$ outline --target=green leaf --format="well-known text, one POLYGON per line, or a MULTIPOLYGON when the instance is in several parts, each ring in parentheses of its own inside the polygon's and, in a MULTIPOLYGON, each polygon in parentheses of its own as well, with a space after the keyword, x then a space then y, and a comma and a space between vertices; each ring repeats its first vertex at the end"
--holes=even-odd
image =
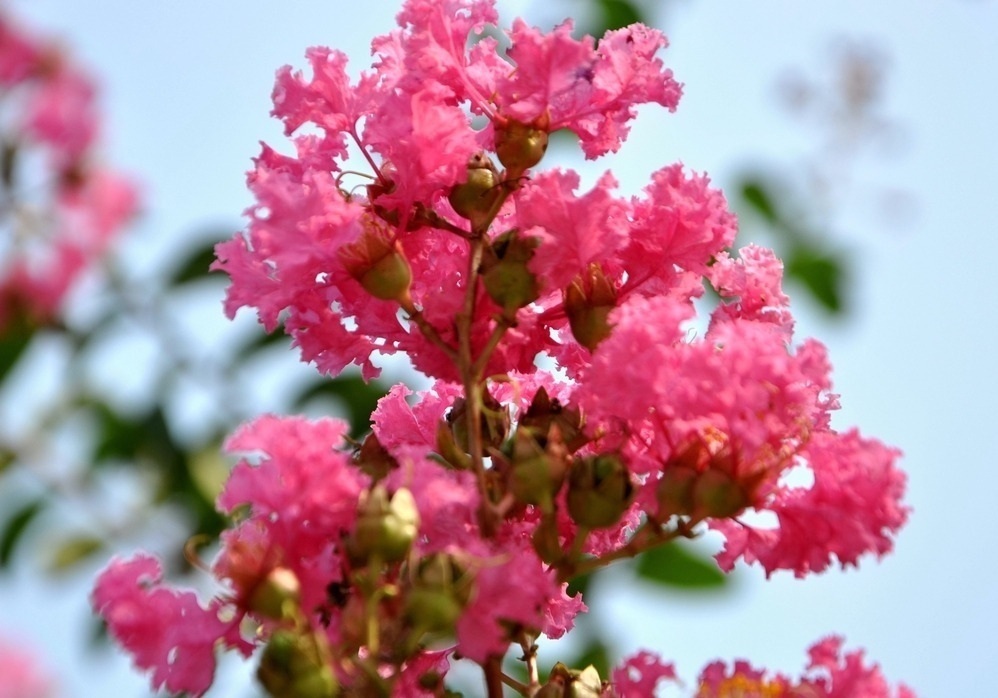
POLYGON ((592 665, 598 672, 601 677, 609 678, 611 666, 611 660, 609 650, 606 644, 601 641, 598 637, 591 637, 578 655, 577 654, 567 666, 580 670, 592 665))
POLYGON ((210 267, 215 260, 215 241, 198 246, 189 253, 187 257, 181 260, 173 271, 167 278, 166 286, 177 286, 208 277, 211 272, 210 267))
POLYGON ((728 577, 719 570, 713 560, 703 558, 678 542, 673 542, 666 545, 654 548, 638 556, 636 563, 636 571, 639 577, 661 586, 691 590, 715 590, 725 586, 728 582, 728 577))
POLYGON ((597 0, 601 16, 604 31, 594 32, 594 36, 602 36, 606 30, 619 29, 637 23, 644 23, 641 12, 633 3, 626 0, 597 0))
POLYGON ((104 543, 101 538, 87 534, 75 534, 58 542, 48 557, 47 567, 51 573, 63 573, 85 561, 104 549, 104 543))
POLYGON ((769 189, 769 185, 757 178, 749 177, 742 182, 740 193, 743 202, 768 222, 774 225, 781 219, 769 189))
POLYGON ((844 312, 843 299, 843 288, 845 281, 845 265, 841 258, 833 253, 826 252, 811 246, 801 245, 793 248, 784 260, 786 277, 801 281, 818 302, 828 311, 834 315, 844 312))
POLYGON ((346 410, 347 418, 351 425, 351 436, 356 439, 370 429, 370 417, 380 399, 387 393, 388 387, 380 381, 365 382, 359 375, 342 375, 332 379, 321 379, 310 384, 295 398, 293 405, 295 409, 300 409, 313 399, 325 397, 332 398, 346 410))
POLYGON ((47 505, 47 501, 39 497, 17 509, 8 519, 0 535, 0 570, 8 567, 19 544, 23 538, 25 532, 30 524, 47 505))
POLYGON ((35 330, 25 321, 15 309, 6 327, 0 327, 0 384, 6 378, 30 343, 35 330))

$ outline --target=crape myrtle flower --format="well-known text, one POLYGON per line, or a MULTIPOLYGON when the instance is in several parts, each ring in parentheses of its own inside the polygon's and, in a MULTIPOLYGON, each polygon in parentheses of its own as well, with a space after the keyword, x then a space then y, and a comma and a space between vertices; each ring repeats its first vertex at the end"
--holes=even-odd
POLYGON ((61 310, 62 302, 82 274, 93 267, 105 255, 114 239, 138 211, 137 189, 130 180, 99 162, 95 154, 100 123, 94 81, 65 51, 50 41, 38 39, 17 25, 4 11, 0 11, 0 92, 4 97, 0 189, 0 317, 0 329, 21 319, 38 324, 54 320, 61 310))

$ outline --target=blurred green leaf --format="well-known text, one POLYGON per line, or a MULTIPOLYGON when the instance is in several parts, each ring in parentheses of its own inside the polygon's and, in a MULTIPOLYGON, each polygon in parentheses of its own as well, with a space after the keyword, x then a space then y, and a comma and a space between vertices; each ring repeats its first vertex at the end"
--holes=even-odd
POLYGON ((295 398, 293 405, 295 409, 301 409, 305 404, 314 399, 324 397, 333 398, 347 410, 347 418, 351 425, 351 437, 358 438, 369 430, 371 414, 377 406, 377 402, 387 393, 388 388, 383 382, 377 381, 366 383, 359 375, 342 375, 332 379, 321 379, 310 384, 295 398))
POLYGON ((569 582, 566 592, 570 597, 581 593, 584 600, 590 588, 593 577, 593 573, 588 573, 571 578, 569 582))
POLYGON ((49 571, 53 573, 63 573, 85 561, 104 549, 104 543, 102 539, 96 536, 87 534, 76 534, 68 537, 57 543, 48 558, 47 566, 49 571))
POLYGON ((0 328, 0 384, 13 368, 30 343, 35 330, 15 311, 11 314, 13 316, 5 327, 0 328))
POLYGON ((279 344, 283 342, 286 346, 290 346, 290 338, 284 331, 282 327, 275 328, 273 332, 265 332, 261 327, 240 346, 233 351, 233 363, 242 363, 258 352, 279 344))
POLYGON ((581 670, 591 665, 597 670, 601 678, 608 679, 611 667, 611 660, 608 647, 599 637, 591 636, 580 652, 572 658, 572 662, 565 662, 568 666, 574 669, 581 670))
POLYGON ((626 0, 598 0, 597 4, 600 11, 604 31, 594 32, 594 36, 601 36, 608 30, 620 29, 635 23, 645 23, 641 12, 633 3, 626 0))
POLYGON ((38 498, 16 509, 6 522, 0 534, 0 570, 8 567, 18 546, 31 522, 43 511, 47 504, 46 499, 38 498))
POLYGON ((807 245, 797 245, 784 258, 786 277, 802 282, 814 297, 825 309, 834 314, 840 313, 844 310, 843 303, 843 288, 845 280, 844 262, 837 256, 807 245))
POLYGON ((729 578, 719 570, 713 560, 703 558, 678 542, 674 542, 650 550, 637 557, 636 564, 636 571, 639 577, 661 586, 693 590, 716 590, 726 585, 729 578))
POLYGON ((210 266, 216 260, 214 248, 217 242, 213 241, 194 248, 186 257, 181 260, 167 277, 166 283, 168 287, 177 286, 208 277, 211 273, 210 266))
POLYGON ((774 200, 769 191, 769 186, 760 179, 752 177, 748 177, 743 180, 740 191, 743 203, 765 219, 769 224, 776 224, 780 219, 774 200))

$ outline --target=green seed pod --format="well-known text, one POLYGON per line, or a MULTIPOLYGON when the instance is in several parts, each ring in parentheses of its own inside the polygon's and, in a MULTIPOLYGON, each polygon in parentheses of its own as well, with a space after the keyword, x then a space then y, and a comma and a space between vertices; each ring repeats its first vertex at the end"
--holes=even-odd
POLYGON ((567 502, 570 516, 579 525, 590 529, 612 527, 617 523, 630 504, 634 488, 628 471, 622 460, 615 454, 603 454, 575 460, 569 473, 569 488, 567 502))

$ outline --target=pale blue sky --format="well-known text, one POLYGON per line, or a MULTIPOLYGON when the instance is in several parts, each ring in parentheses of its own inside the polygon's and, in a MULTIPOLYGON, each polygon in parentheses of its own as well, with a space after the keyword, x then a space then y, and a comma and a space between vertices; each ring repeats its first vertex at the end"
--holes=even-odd
MULTIPOLYGON (((792 674, 804 667, 806 646, 828 633, 840 633, 882 664, 891 681, 905 681, 923 696, 980 696, 998 668, 995 495, 998 490, 994 435, 998 378, 993 356, 998 340, 997 298, 992 246, 998 232, 993 206, 998 178, 998 139, 995 135, 998 3, 981 0, 756 2, 685 1, 673 3, 663 21, 673 44, 664 57, 687 88, 677 114, 647 109, 618 160, 601 160, 587 174, 609 166, 628 193, 638 191, 652 170, 675 160, 712 174, 720 184, 743 166, 767 159, 791 164, 808 152, 808 133, 774 107, 772 82, 787 65, 820 66, 830 38, 841 35, 878 41, 891 59, 885 112, 901 123, 906 147, 895 159, 865 159, 857 180, 911 191, 918 209, 902 230, 888 228, 858 205, 845 208, 837 226, 854 252, 858 280, 851 293, 857 309, 845 324, 829 325, 799 302, 800 332, 828 343, 843 406, 837 426, 854 425, 904 449, 914 516, 899 538, 895 554, 847 573, 834 572, 801 581, 781 575, 766 583, 757 569, 743 570, 738 591, 722 602, 629 592, 612 603, 622 650, 646 645, 677 661, 680 674, 691 681, 707 660, 739 657, 792 674)), ((169 2, 14 0, 9 4, 44 30, 61 34, 102 80, 108 159, 143 179, 150 206, 134 250, 149 265, 174 244, 169 238, 209 221, 237 228, 241 211, 250 203, 242 178, 259 140, 280 141, 280 127, 267 117, 273 72, 284 63, 302 65, 304 48, 318 43, 344 49, 356 67, 366 67, 370 37, 388 31, 397 3, 300 0, 295 3, 175 0, 169 2)), ((72 585, 44 583, 22 570, 14 580, 0 580, 0 634, 22 634, 59 673, 67 696, 143 695, 146 679, 129 673, 123 660, 106 667, 80 652, 85 590, 72 585)))

